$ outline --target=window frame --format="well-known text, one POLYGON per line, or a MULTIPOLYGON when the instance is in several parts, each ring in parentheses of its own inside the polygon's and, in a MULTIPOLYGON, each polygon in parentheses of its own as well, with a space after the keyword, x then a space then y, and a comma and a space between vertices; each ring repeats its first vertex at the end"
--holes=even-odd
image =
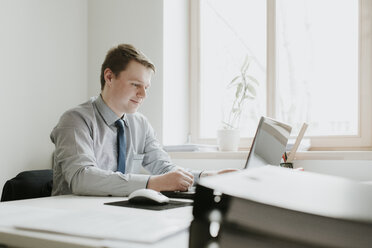
MULTIPOLYGON (((308 137, 311 141, 311 150, 372 150, 372 69, 372 34, 372 1, 366 0, 359 0, 359 48, 358 89, 358 121, 359 125, 358 130, 358 134, 353 136, 314 136, 308 137)), ((200 129, 199 125, 200 119, 200 76, 200 7, 200 0, 190 0, 190 98, 190 121, 189 125, 192 142, 196 143, 217 144, 217 139, 204 139, 200 138, 200 129)), ((275 31, 276 23, 275 8, 276 0, 267 0, 267 42, 266 46, 267 52, 267 70, 266 74, 267 82, 267 116, 275 118, 275 108, 274 104, 276 95, 275 91, 276 73, 276 36, 275 31)), ((248 149, 252 141, 252 138, 241 138, 239 147, 243 150, 248 149)), ((291 134, 295 136, 298 134, 291 134)))

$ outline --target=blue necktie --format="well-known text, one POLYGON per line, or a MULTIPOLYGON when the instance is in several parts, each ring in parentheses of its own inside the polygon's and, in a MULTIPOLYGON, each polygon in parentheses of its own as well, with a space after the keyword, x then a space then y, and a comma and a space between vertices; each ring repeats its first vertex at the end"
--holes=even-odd
POLYGON ((118 131, 117 136, 117 140, 118 160, 118 166, 117 171, 119 171, 123 173, 124 174, 125 173, 126 155, 126 141, 124 129, 124 123, 122 119, 120 119, 116 121, 115 124, 117 127, 117 131, 118 131))

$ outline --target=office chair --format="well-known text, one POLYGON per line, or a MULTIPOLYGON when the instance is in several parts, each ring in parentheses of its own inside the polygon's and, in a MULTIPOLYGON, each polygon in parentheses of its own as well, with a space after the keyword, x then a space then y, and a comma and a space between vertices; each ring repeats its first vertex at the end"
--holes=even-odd
POLYGON ((26 199, 34 198, 51 196, 52 187, 53 183, 53 171, 50 169, 46 169, 44 170, 37 170, 25 171, 20 173, 15 177, 7 181, 4 185, 1 198, 1 202, 8 201, 26 199))

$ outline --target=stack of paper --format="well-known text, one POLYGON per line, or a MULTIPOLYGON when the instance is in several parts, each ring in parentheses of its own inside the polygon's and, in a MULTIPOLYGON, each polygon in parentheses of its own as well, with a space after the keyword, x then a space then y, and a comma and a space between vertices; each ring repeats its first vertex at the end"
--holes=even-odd
POLYGON ((212 145, 197 144, 187 143, 188 144, 178 145, 172 145, 164 146, 163 149, 168 152, 203 152, 218 151, 218 146, 212 145))

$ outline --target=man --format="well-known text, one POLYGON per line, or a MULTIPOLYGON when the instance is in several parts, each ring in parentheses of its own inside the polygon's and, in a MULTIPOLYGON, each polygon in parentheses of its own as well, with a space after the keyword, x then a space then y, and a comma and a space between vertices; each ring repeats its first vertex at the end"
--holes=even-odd
POLYGON ((52 195, 68 194, 125 196, 138 189, 147 188, 159 191, 166 190, 176 190, 185 191, 201 176, 231 171, 207 172, 195 171, 189 172, 171 163, 168 155, 161 147, 155 136, 154 131, 144 116, 137 112, 139 107, 147 96, 147 90, 151 85, 151 78, 156 69, 145 55, 131 45, 122 44, 109 51, 101 68, 101 94, 78 106, 64 113, 51 134, 51 140, 55 145, 53 187, 52 195), (142 166, 152 174, 152 176, 139 174, 142 166))

